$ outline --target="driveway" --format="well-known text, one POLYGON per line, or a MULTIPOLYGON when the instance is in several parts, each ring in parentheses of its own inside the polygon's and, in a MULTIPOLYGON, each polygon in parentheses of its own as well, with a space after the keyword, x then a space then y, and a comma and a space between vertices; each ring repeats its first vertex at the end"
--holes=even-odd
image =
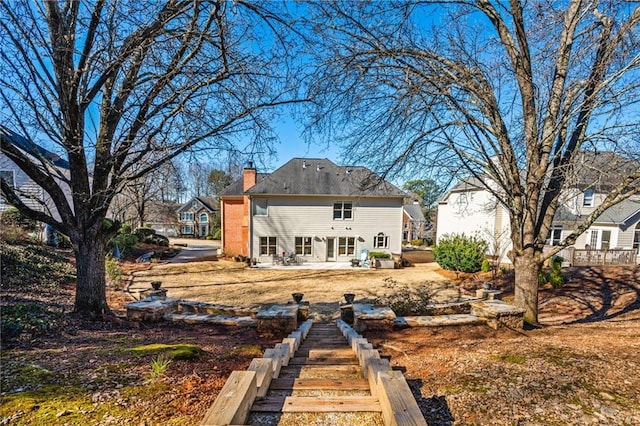
POLYGON ((213 260, 217 260, 218 250, 220 247, 220 240, 207 240, 178 238, 169 238, 170 245, 180 247, 183 249, 175 256, 168 261, 171 263, 181 263, 202 261, 213 260))

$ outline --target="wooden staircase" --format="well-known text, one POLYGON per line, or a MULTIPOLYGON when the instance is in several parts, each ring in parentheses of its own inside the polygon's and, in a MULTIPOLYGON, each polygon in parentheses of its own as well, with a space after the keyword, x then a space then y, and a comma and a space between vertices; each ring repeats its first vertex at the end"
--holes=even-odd
POLYGON ((267 396, 255 400, 247 420, 248 424, 256 425, 297 424, 325 424, 329 425, 346 422, 352 424, 358 418, 357 424, 383 425, 380 402, 371 395, 368 381, 363 378, 361 368, 354 352, 336 326, 329 324, 314 324, 306 338, 289 361, 287 366, 282 367, 278 378, 272 379, 267 396))
POLYGON ((248 371, 240 372, 234 371, 200 425, 250 424, 255 425, 405 425, 426 426, 426 422, 401 372, 392 370, 387 360, 380 358, 377 350, 345 323, 339 320, 337 324, 319 324, 305 323, 273 349, 266 349, 264 358, 254 359, 248 371))

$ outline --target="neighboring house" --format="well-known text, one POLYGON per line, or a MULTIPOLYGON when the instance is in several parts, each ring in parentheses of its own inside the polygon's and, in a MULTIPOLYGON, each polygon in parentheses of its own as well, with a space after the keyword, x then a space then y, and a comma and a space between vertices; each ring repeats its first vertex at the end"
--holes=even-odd
POLYGON ((401 253, 402 243, 403 198, 406 194, 364 167, 339 166, 327 159, 314 159, 294 158, 270 174, 257 173, 251 162, 243 172, 243 177, 225 189, 221 195, 222 231, 222 244, 226 255, 243 255, 262 262, 271 262, 274 255, 292 254, 303 261, 314 262, 348 261, 359 256, 361 250, 401 253))
POLYGON ((168 237, 178 237, 180 228, 178 217, 175 212, 179 208, 179 204, 171 202, 149 201, 147 207, 146 212, 147 210, 144 226, 154 229, 156 233, 168 237))
POLYGON ((204 238, 211 233, 214 226, 215 216, 218 211, 218 199, 211 197, 195 197, 185 203, 177 210, 179 223, 179 234, 183 236, 188 236, 200 238, 204 238))
POLYGON ((405 204, 403 207, 403 241, 409 242, 413 240, 428 238, 429 229, 421 207, 417 202, 412 204, 405 204))
MULTIPOLYGON (((499 203, 493 195, 483 187, 478 179, 470 178, 459 182, 439 201, 438 212, 437 242, 444 234, 461 233, 476 235, 488 241, 492 252, 491 246, 500 247, 500 253, 490 253, 500 255, 502 262, 508 262, 506 255, 511 248, 509 215, 505 206, 499 203)), ((615 181, 615 177, 600 177, 595 185, 595 172, 587 172, 596 169, 599 162, 613 162, 616 154, 602 153, 600 159, 587 153, 583 161, 591 165, 588 169, 578 167, 578 177, 574 179, 575 184, 567 189, 557 210, 549 237, 546 242, 547 246, 557 245, 589 214, 603 201, 615 181)), ((608 209, 599 216, 586 232, 580 235, 572 247, 576 249, 585 250, 640 249, 640 193, 608 209)))
MULTIPOLYGON (((54 204, 46 192, 27 175, 10 159, 4 153, 0 152, 0 176, 12 186, 26 205, 34 210, 50 212, 54 218, 59 218, 54 204)), ((29 155, 35 163, 50 170, 54 170, 62 177, 69 177, 69 163, 58 155, 39 146, 20 135, 0 125, 0 139, 2 144, 10 143, 29 155)), ((0 193, 0 212, 5 211, 11 207, 0 193)), ((71 198, 69 188, 64 184, 60 185, 66 192, 71 205, 71 198)))

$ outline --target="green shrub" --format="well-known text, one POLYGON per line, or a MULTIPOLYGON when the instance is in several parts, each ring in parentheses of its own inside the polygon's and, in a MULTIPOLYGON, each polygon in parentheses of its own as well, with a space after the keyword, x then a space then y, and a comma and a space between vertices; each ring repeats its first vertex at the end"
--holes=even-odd
POLYGON ((410 241, 410 244, 413 246, 422 246, 424 245, 424 241, 421 239, 414 239, 410 241))
POLYGON ((114 286, 118 287, 122 280, 123 272, 117 260, 111 257, 107 257, 105 264, 105 268, 107 276, 110 280, 114 286))
POLYGON ((1 338, 3 343, 8 343, 19 339, 21 335, 26 334, 32 338, 55 330, 62 326, 64 321, 64 315, 60 312, 54 312, 43 306, 35 303, 13 305, 3 306, 0 321, 1 338))
POLYGON ((488 260, 489 259, 484 258, 482 261, 481 267, 481 271, 485 273, 491 271, 491 266, 488 260))
POLYGON ((143 243, 152 244, 160 246, 168 247, 169 243, 169 242, 168 238, 162 235, 156 234, 151 236, 147 237, 142 241, 143 243))
POLYGON ((466 236, 465 234, 453 234, 451 235, 445 235, 433 249, 433 253, 436 261, 443 269, 451 270, 459 272, 475 272, 480 271, 487 247, 487 243, 483 240, 479 238, 466 236))
POLYGON ((146 227, 138 227, 134 232, 134 233, 138 238, 141 242, 142 241, 146 238, 152 236, 156 234, 156 232, 154 229, 146 227))
POLYGON ((560 260, 552 259, 551 270, 548 277, 549 281, 554 288, 559 288, 563 286, 565 282, 564 277, 562 273, 562 257, 560 260))
POLYGON ((547 283, 549 279, 547 274, 542 267, 538 272, 537 279, 538 285, 543 285, 547 283))
POLYGON ((0 219, 2 225, 15 225, 20 227, 28 231, 34 231, 37 226, 37 222, 29 218, 23 214, 15 207, 11 207, 3 212, 0 219))
POLYGON ((391 258, 391 257, 390 253, 382 252, 369 252, 369 258, 376 259, 387 259, 391 258))
POLYGON ((131 250, 138 242, 138 238, 136 235, 122 232, 122 228, 119 233, 113 238, 109 241, 108 248, 111 252, 113 250, 116 243, 117 243, 122 256, 125 257, 131 254, 131 250))
POLYGON ((43 287, 54 287, 66 283, 75 279, 75 267, 60 251, 40 245, 28 244, 20 245, 0 244, 0 275, 3 288, 21 288, 27 283, 34 282, 43 287))
POLYGON ((216 240, 220 240, 222 236, 222 231, 220 228, 213 233, 213 239, 216 240))

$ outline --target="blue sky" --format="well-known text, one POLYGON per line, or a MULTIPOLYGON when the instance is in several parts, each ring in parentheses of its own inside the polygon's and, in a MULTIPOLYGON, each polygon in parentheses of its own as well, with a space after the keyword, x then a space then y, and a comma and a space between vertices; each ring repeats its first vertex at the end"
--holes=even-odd
POLYGON ((277 134, 280 138, 280 142, 277 147, 278 158, 272 161, 268 171, 274 170, 287 162, 291 159, 296 157, 311 158, 327 158, 337 164, 341 164, 340 151, 338 145, 332 145, 328 146, 324 143, 315 142, 307 143, 302 135, 302 126, 291 119, 287 118, 280 118, 273 125, 277 134))

